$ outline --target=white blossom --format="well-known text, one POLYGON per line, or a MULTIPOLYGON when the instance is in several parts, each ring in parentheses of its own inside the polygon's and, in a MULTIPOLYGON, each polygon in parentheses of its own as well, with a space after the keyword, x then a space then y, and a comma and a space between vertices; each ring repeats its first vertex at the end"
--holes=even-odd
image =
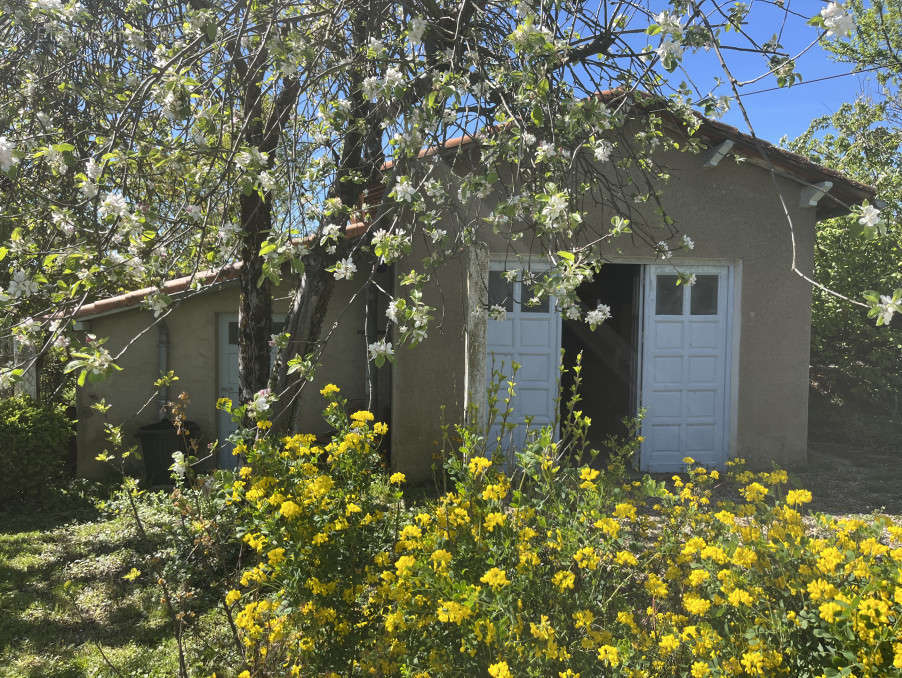
POLYGON ((531 133, 527 132, 522 135, 523 143, 527 146, 531 146, 535 144, 537 140, 535 135, 531 133))
POLYGON ((597 142, 594 148, 594 158, 600 162, 604 162, 608 161, 613 150, 613 145, 609 142, 602 140, 597 142))
POLYGON ((599 303, 595 309, 590 311, 586 315, 585 320, 593 330, 599 325, 611 317, 611 311, 610 306, 600 303, 599 303))
POLYGON ((122 194, 117 192, 106 193, 98 209, 99 214, 103 219, 109 216, 116 217, 125 217, 128 213, 128 206, 126 201, 122 194))
POLYGON ((0 136, 0 170, 6 172, 15 164, 19 163, 19 159, 14 154, 15 149, 5 136, 0 136))
POLYGON ((375 55, 373 56, 380 57, 385 51, 385 47, 383 43, 379 40, 371 36, 368 41, 367 49, 375 55))
POLYGON ((203 214, 201 206, 196 205, 188 205, 185 209, 187 216, 191 219, 196 222, 201 222, 203 218, 203 214))
POLYGON ((64 212, 58 211, 52 211, 52 221, 64 234, 69 235, 73 234, 75 230, 75 226, 70 216, 64 212))
POLYGON ((658 242, 655 246, 656 251, 661 259, 668 259, 672 257, 672 252, 669 246, 664 240, 658 242))
POLYGON ((385 313, 387 318, 392 322, 396 324, 398 323, 398 314, 400 309, 400 305, 399 300, 393 299, 388 305, 385 313))
POLYGON ((554 145, 548 142, 543 142, 537 147, 536 157, 537 161, 552 158, 557 154, 557 150, 554 145))
POLYGON ((494 320, 500 322, 504 321, 506 318, 506 310, 502 305, 495 304, 490 307, 488 313, 489 317, 494 320))
POLYGON ((566 193, 556 193, 551 195, 542 210, 542 217, 549 223, 553 223, 557 221, 566 214, 568 203, 568 197, 566 193))
POLYGON ((405 177, 400 177, 397 182, 393 190, 393 194, 396 199, 403 202, 413 202, 416 194, 415 188, 409 180, 405 177))
POLYGON ((92 180, 97 180, 101 174, 102 170, 102 165, 98 164, 93 157, 92 157, 87 160, 85 167, 85 173, 88 178, 92 180))
POLYGON ((675 35, 680 35, 683 30, 682 21, 678 15, 669 11, 665 10, 654 17, 655 23, 659 25, 663 32, 675 35))
POLYGON ((660 45, 655 51, 662 60, 671 57, 675 59, 681 58, 683 53, 683 48, 681 44, 669 37, 667 37, 662 40, 660 45))
POLYGON ((875 228, 880 221, 880 210, 871 205, 867 204, 862 206, 860 216, 857 222, 861 225, 868 228, 875 228))
POLYGON ((381 81, 377 78, 373 76, 369 76, 363 80, 362 87, 363 94, 366 99, 374 99, 381 91, 381 81))
POLYGON ((35 293, 38 289, 39 285, 34 281, 30 279, 25 271, 21 270, 16 270, 11 277, 8 287, 8 292, 10 296, 14 298, 27 297, 35 293))
POLYGON ((435 228, 427 232, 433 244, 437 243, 444 238, 447 233, 444 229, 435 228))
POLYGON ((385 89, 390 90, 395 88, 403 83, 403 77, 401 73, 397 68, 391 67, 386 72, 384 82, 385 89))
POLYGON ((184 478, 187 471, 187 466, 185 462, 185 454, 181 451, 176 451, 172 453, 173 464, 169 467, 178 478, 184 478))
POLYGON ((412 45, 418 45, 422 43, 422 37, 427 26, 426 22, 422 17, 418 16, 411 19, 408 29, 408 39, 412 45))
POLYGON ((841 36, 850 35, 853 33, 855 27, 853 18, 842 5, 836 2, 830 2, 828 6, 821 10, 820 14, 824 21, 828 37, 835 35, 841 36))
POLYGON ((692 238, 688 234, 683 234, 681 240, 684 247, 689 250, 694 250, 695 244, 692 238))
POLYGON ((80 189, 85 198, 90 200, 96 196, 98 192, 98 185, 91 181, 86 181, 81 184, 80 189))
POLYGON ((902 312, 902 303, 897 299, 891 296, 885 295, 880 295, 880 301, 878 305, 878 324, 888 325, 892 320, 895 313, 902 312))
POLYGON ((340 280, 345 279, 350 280, 357 271, 357 267, 350 256, 336 263, 333 269, 333 275, 336 280, 340 280))
POLYGON ((384 338, 368 345, 368 354, 370 360, 376 361, 380 359, 391 359, 394 355, 393 344, 384 338))
POLYGON ((247 403, 246 407, 248 415, 252 418, 259 419, 267 414, 273 401, 273 398, 269 389, 262 389, 255 393, 251 401, 247 403))
POLYGON ((273 191, 278 187, 275 179, 269 172, 264 170, 258 176, 258 182, 261 188, 265 191, 273 191))
POLYGON ((170 304, 169 298, 161 291, 157 290, 145 298, 144 302, 145 306, 153 312, 155 318, 159 316, 166 311, 170 304))

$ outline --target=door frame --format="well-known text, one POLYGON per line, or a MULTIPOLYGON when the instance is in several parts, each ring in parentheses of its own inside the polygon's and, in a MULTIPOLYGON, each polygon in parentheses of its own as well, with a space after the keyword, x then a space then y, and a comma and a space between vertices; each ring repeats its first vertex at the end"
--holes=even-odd
MULTIPOLYGON (((638 363, 637 376, 637 412, 641 410, 643 403, 645 370, 646 306, 649 302, 646 292, 651 272, 656 266, 669 265, 677 272, 702 272, 706 269, 726 269, 727 290, 725 315, 724 374, 725 378, 724 393, 724 422, 725 458, 721 461, 721 465, 737 455, 738 401, 739 389, 739 355, 740 341, 742 262, 716 259, 698 260, 674 257, 666 262, 657 261, 619 259, 610 263, 641 263, 638 363)), ((644 446, 640 445, 634 464, 639 469, 645 468, 644 459, 644 446)))

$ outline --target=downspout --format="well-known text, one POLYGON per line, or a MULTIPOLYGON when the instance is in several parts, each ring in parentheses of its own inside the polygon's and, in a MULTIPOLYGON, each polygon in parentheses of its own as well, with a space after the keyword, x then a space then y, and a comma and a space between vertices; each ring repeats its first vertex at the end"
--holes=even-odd
MULTIPOLYGON (((161 377, 167 375, 168 369, 169 333, 167 324, 162 320, 158 325, 158 371, 161 377)), ((168 385, 162 385, 158 392, 158 408, 161 419, 168 419, 167 405, 169 400, 169 389, 168 385)))

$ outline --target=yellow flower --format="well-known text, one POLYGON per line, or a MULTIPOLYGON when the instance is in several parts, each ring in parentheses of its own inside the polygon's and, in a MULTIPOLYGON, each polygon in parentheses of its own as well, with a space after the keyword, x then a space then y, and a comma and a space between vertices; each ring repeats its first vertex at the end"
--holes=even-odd
POLYGON ((270 565, 276 566, 283 562, 285 558, 285 549, 280 547, 270 550, 267 555, 270 565))
POLYGON ((705 599, 690 595, 686 595, 683 599, 683 603, 686 610, 691 614, 698 615, 700 616, 706 614, 711 605, 710 601, 705 599))
POLYGON ((822 550, 815 566, 824 574, 832 574, 838 565, 843 562, 844 558, 840 551, 833 547, 827 547, 822 550))
POLYGON ((557 588, 563 592, 566 589, 573 589, 575 582, 575 576, 572 572, 565 570, 560 570, 553 575, 552 582, 557 588))
POLYGON ((487 531, 492 532, 496 526, 503 525, 506 518, 504 514, 497 512, 493 512, 486 515, 484 522, 484 526, 487 531))
POLYGON ((812 500, 812 495, 810 491, 806 490, 790 490, 787 494, 785 503, 790 506, 798 505, 811 502, 812 500))
POLYGON ((373 431, 378 435, 385 435, 388 431, 388 427, 386 423, 380 422, 376 422, 373 427, 373 431))
POLYGON ((430 558, 433 563, 433 568, 437 571, 444 571, 448 563, 451 561, 452 557, 451 553, 443 549, 438 549, 431 554, 430 558))
POLYGON ((480 581, 490 586, 494 590, 507 585, 510 583, 506 576, 506 572, 496 567, 491 567, 480 579, 480 581))
POLYGON ((740 493, 745 497, 747 501, 754 503, 762 500, 768 493, 768 489, 759 483, 758 482, 754 482, 740 489, 740 493))
POLYGON ((665 634, 659 642, 659 646, 666 654, 675 650, 679 647, 679 640, 674 634, 665 634))
POLYGON ((241 592, 233 589, 228 592, 225 599, 226 604, 230 606, 236 602, 241 598, 241 592))
POLYGON ((452 601, 439 600, 437 614, 439 621, 447 623, 450 622, 460 625, 462 621, 472 615, 472 610, 465 605, 452 601))
POLYGON ((269 430, 272 426, 272 422, 268 420, 260 420, 256 423, 256 427, 261 430, 269 430))
POLYGON ((615 562, 620 565, 631 566, 636 566, 638 563, 638 561, 634 555, 630 552, 625 550, 621 550, 616 554, 615 558, 615 562))
POLYGON ((335 385, 330 383, 325 386, 320 392, 322 396, 327 398, 332 395, 340 392, 340 388, 335 385))
POLYGON ((220 398, 216 401, 216 409, 221 410, 228 412, 232 410, 232 399, 224 397, 220 398))
POLYGON ((301 508, 294 502, 289 500, 281 503, 279 510, 280 515, 288 519, 295 517, 301 513, 301 508))
POLYGON ((404 577, 409 574, 416 561, 413 556, 406 555, 399 557, 395 565, 399 577, 404 577))
POLYGON ((628 503, 618 503, 615 507, 614 516, 618 518, 623 518, 634 519, 636 516, 636 507, 628 503))
POLYGON ((471 459, 468 465, 468 467, 470 474, 475 476, 491 467, 492 462, 486 458, 481 456, 476 456, 471 459))
POLYGON ((406 481, 406 477, 404 473, 396 472, 390 476, 389 481, 392 484, 400 485, 406 481))
POLYGON ((489 674, 492 678, 513 678, 508 665, 504 660, 495 664, 489 666, 488 670, 489 674))
POLYGON ((619 664, 619 652, 618 648, 610 645, 603 645, 597 649, 599 661, 607 661, 611 666, 615 666, 619 664))
POLYGON ((697 587, 708 579, 709 579, 710 575, 706 570, 695 569, 690 572, 688 579, 690 586, 697 587))
POLYGON ((357 411, 350 415, 350 419, 355 422, 359 422, 360 423, 372 421, 374 420, 374 416, 371 412, 364 410, 360 410, 362 411, 357 411))
POLYGON ((691 674, 692 678, 707 678, 710 674, 710 669, 709 665, 705 662, 697 661, 692 664, 691 669, 691 674))
POLYGON ((731 606, 738 607, 743 604, 749 606, 755 601, 749 592, 741 588, 737 588, 729 592, 727 599, 731 606))
POLYGON ((251 675, 249 671, 245 670, 240 673, 239 673, 237 678, 251 678, 251 675))
POLYGON ((749 651, 742 655, 741 663, 746 672, 752 675, 763 675, 765 657, 760 651, 749 651))

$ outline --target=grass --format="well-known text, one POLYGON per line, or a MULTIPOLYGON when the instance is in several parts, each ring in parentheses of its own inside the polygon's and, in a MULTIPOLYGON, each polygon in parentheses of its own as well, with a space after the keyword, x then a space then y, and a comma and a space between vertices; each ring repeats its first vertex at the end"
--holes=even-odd
MULTIPOLYGON (((133 567, 141 568, 146 554, 162 547, 162 523, 152 515, 146 516, 149 541, 141 543, 128 516, 111 515, 90 511, 58 511, 0 512, 0 678, 67 678, 79 676, 108 676, 149 677, 178 675, 177 649, 169 621, 155 586, 150 586, 146 573, 132 582, 123 578, 133 567)), ((203 628, 205 633, 226 625, 218 619, 216 608, 200 608, 196 628, 203 628)))

